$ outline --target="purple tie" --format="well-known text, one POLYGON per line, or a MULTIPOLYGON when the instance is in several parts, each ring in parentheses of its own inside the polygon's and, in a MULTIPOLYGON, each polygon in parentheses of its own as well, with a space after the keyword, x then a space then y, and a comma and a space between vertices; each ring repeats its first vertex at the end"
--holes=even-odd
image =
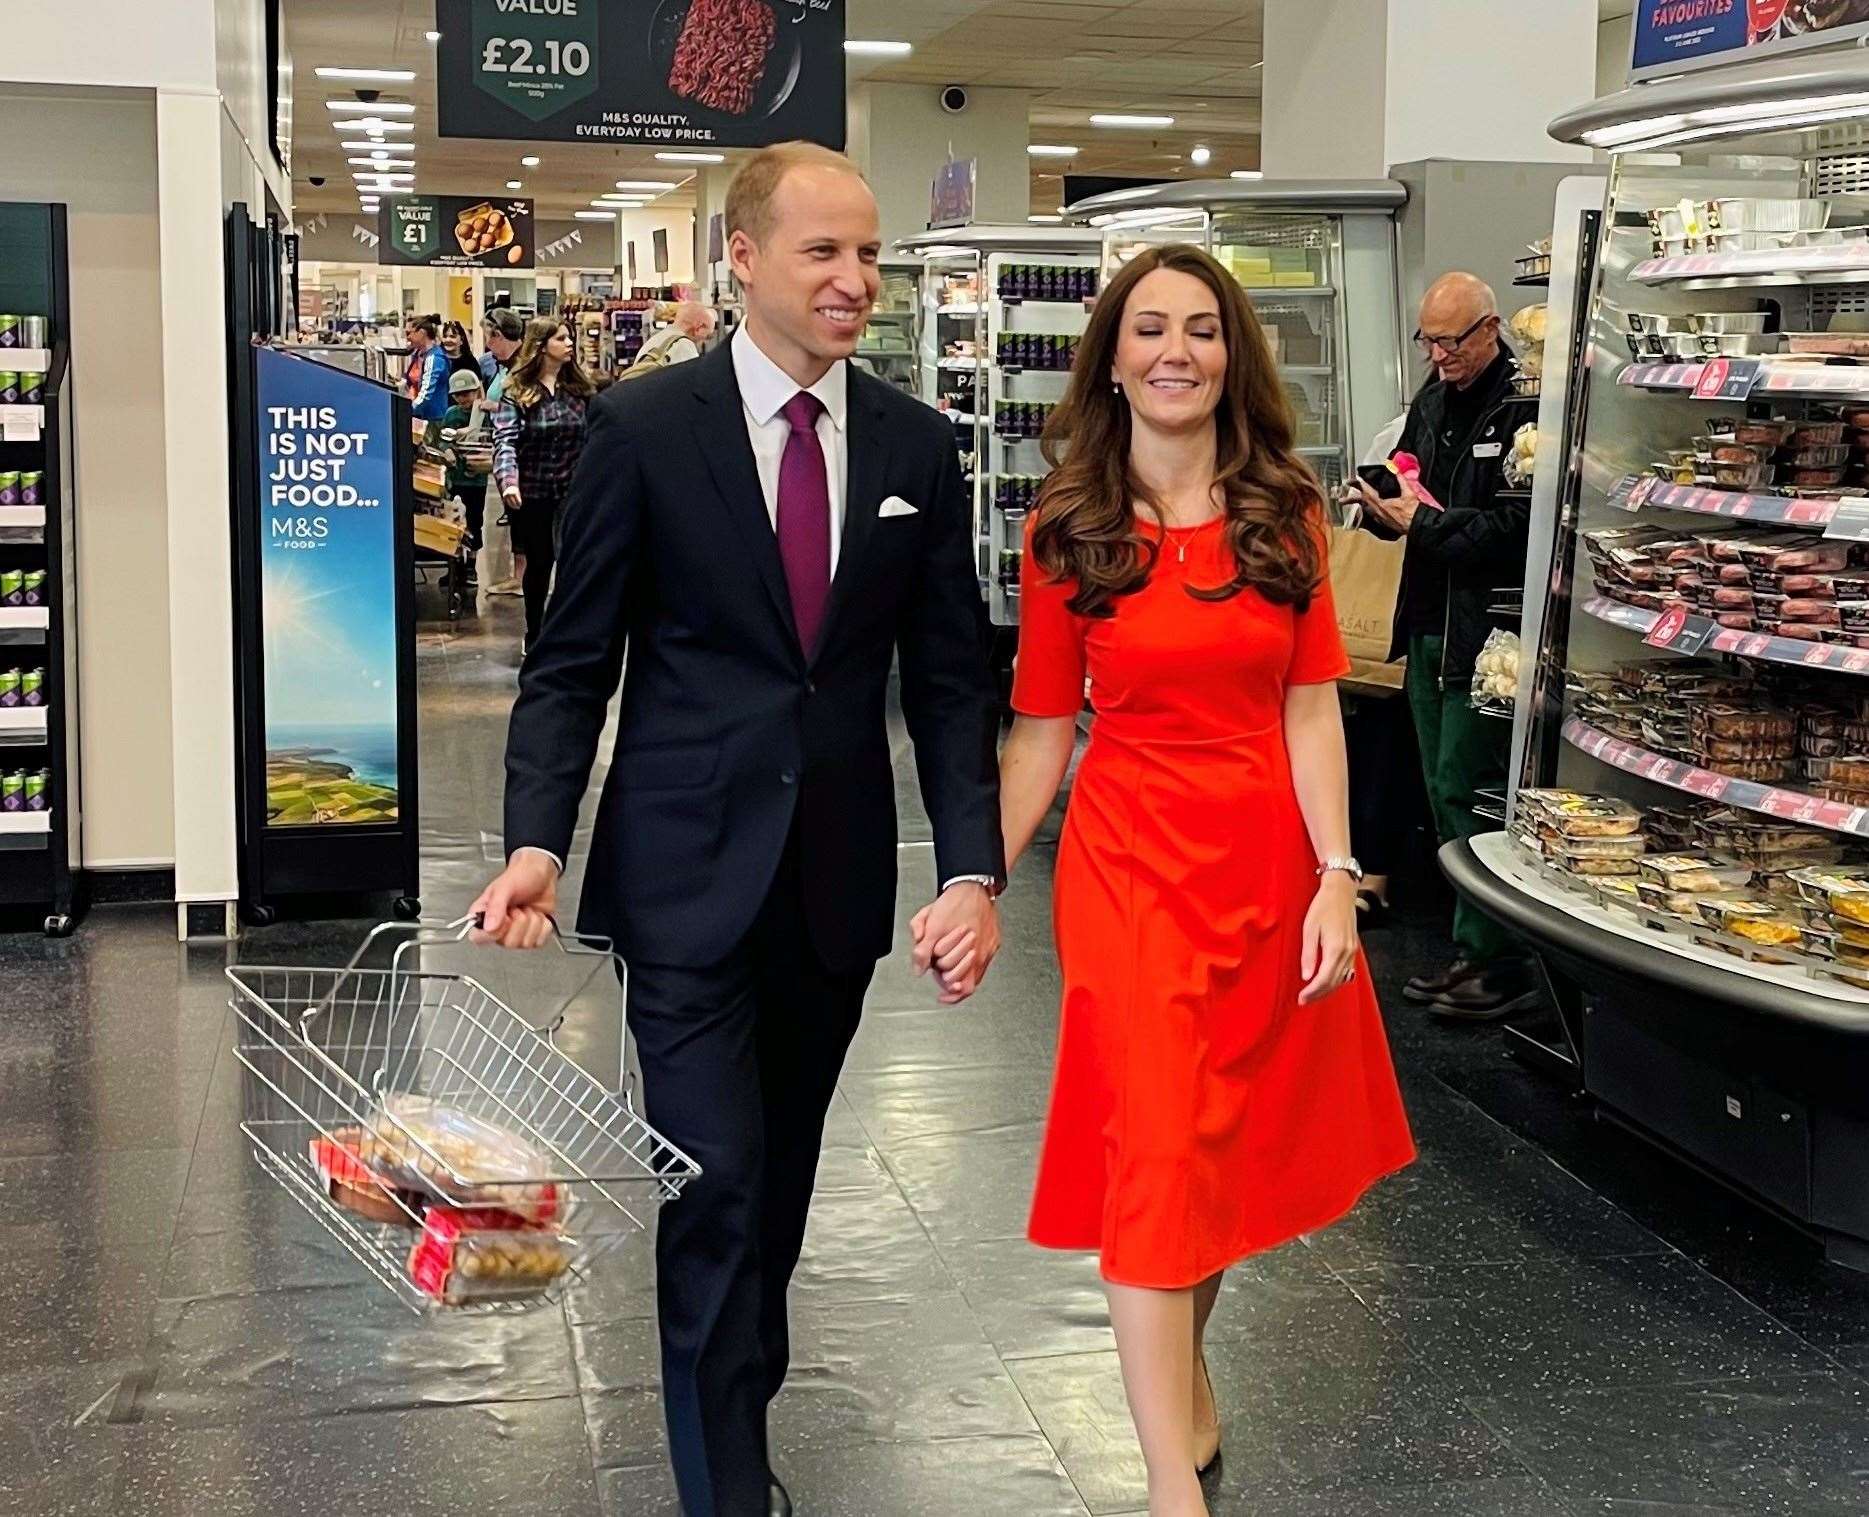
POLYGON ((782 409, 791 431, 783 454, 779 478, 776 531, 801 645, 808 655, 815 649, 826 607, 831 582, 830 507, 825 457, 815 426, 825 407, 815 395, 800 391, 782 409))

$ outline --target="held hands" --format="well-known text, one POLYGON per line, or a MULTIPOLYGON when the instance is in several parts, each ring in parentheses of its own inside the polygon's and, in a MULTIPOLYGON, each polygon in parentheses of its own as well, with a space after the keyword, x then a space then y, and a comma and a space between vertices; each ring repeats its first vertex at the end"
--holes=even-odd
POLYGON ((482 918, 482 926, 472 934, 472 941, 481 944, 495 943, 504 948, 528 950, 542 946, 555 930, 557 870, 552 860, 533 850, 518 850, 501 873, 478 898, 469 911, 482 918))
POLYGON ((1421 505, 1420 498, 1408 479, 1398 476, 1401 494, 1393 499, 1385 499, 1377 495, 1365 482, 1363 486, 1366 510, 1391 529, 1405 536, 1409 531, 1413 520, 1421 505))
POLYGON ((919 977, 934 969, 940 986, 939 1005, 955 1005, 975 994, 1000 946, 1000 931, 996 908, 989 892, 978 883, 958 883, 948 888, 935 902, 919 911, 911 921, 914 970, 919 977))
POLYGON ((1346 873, 1332 872, 1324 875, 1304 921, 1301 973, 1307 983, 1299 998, 1301 1005, 1314 1003, 1351 982, 1356 972, 1357 953, 1356 894, 1354 881, 1346 873))

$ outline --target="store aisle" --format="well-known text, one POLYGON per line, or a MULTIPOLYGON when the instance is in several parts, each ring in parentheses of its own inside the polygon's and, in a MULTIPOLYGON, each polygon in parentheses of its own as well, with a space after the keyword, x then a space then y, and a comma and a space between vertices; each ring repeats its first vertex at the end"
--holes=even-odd
MULTIPOLYGON (((0 1421, 24 1432, 0 1467, 0 1513, 299 1514, 497 1510, 571 1517, 669 1517, 645 1239, 563 1313, 421 1324, 383 1294, 244 1156, 219 948, 176 949, 165 911, 98 911, 70 943, 0 939, 0 1235, 11 1257, 0 1291, 0 1421)), ((1501 1057, 1496 1032, 1436 1028, 1401 1007, 1399 981, 1435 957, 1434 923, 1417 912, 1371 942, 1423 1157, 1346 1223, 1234 1272, 1216 1316, 1212 1370, 1228 1420, 1215 1517, 1555 1517, 1559 1514, 1839 1514, 1869 1507, 1869 1280, 1826 1267, 1799 1241, 1607 1128, 1501 1057)), ((1139 1511, 1145 1495, 1092 1263, 1034 1252, 1020 1238, 1054 1038, 1045 848, 1005 901, 1008 946, 982 996, 964 1010, 939 1010, 899 961, 882 968, 833 1113, 820 1194, 795 1296, 796 1368, 773 1417, 776 1458, 805 1517, 1076 1517, 1139 1511)), ((496 602, 486 627, 428 628, 421 646, 427 904, 455 915, 476 892, 497 849, 499 756, 513 681, 515 602, 496 602)), ((237 950, 246 960, 340 960, 365 924, 329 923, 257 933, 237 950)), ((594 998, 574 1010, 567 1043, 595 1068, 615 1067, 614 1012, 594 998)), ((928 887, 927 828, 904 775, 903 919, 928 887)))

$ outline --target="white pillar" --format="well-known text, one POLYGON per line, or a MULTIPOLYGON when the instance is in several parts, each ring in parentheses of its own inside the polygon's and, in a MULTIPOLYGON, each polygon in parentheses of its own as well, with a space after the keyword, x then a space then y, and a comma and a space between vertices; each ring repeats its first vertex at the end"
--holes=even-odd
POLYGON ((1262 166, 1268 177, 1379 177, 1395 164, 1428 159, 1509 162, 1588 161, 1590 151, 1552 142, 1544 130, 1551 118, 1595 95, 1599 23, 1597 6, 1575 0, 1537 6, 1488 0, 1266 0, 1262 166))
POLYGON ((221 102, 217 92, 163 89, 156 94, 158 201, 168 515, 170 648, 176 896, 177 902, 232 902, 238 895, 232 590, 224 310, 221 102))
POLYGON ((947 159, 977 159, 976 221, 1024 223, 1032 208, 1028 161, 1030 91, 992 88, 968 89, 969 102, 959 114, 946 112, 940 102, 940 85, 868 83, 855 87, 852 113, 852 154, 866 173, 879 201, 885 246, 926 228, 932 180, 947 159))

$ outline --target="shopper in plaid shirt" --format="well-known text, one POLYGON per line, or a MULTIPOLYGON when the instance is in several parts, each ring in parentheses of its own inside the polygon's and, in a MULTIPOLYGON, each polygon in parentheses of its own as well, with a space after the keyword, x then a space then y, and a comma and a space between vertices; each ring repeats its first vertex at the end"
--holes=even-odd
POLYGON ((510 519, 516 572, 522 583, 527 647, 538 634, 555 560, 557 520, 585 441, 587 405, 596 387, 576 361, 573 338, 565 322, 549 317, 530 321, 495 415, 493 473, 510 519))

